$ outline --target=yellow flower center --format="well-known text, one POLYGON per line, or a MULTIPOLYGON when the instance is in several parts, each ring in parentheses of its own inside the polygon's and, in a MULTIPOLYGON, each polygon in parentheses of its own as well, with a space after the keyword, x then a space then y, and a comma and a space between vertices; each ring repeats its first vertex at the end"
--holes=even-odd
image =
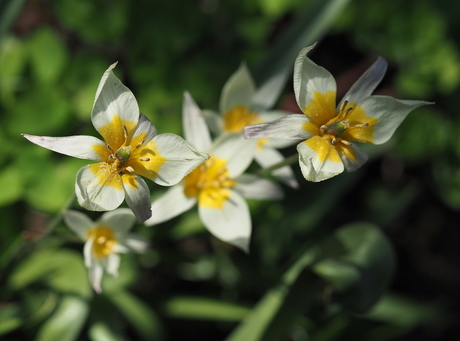
POLYGON ((223 116, 223 131, 232 133, 238 133, 242 131, 246 126, 254 124, 264 122, 259 117, 258 112, 253 112, 246 106, 238 104, 234 106, 225 112, 223 116))
POLYGON ((104 259, 110 254, 114 252, 114 248, 117 242, 113 229, 109 226, 102 225, 98 225, 93 228, 89 229, 87 233, 87 239, 93 239, 92 252, 93 256, 98 260, 104 259))
POLYGON ((228 172, 226 160, 211 156, 208 160, 185 177, 184 182, 184 194, 189 197, 198 198, 198 204, 202 207, 222 209, 223 206, 230 196, 231 194, 230 188, 234 187, 236 183, 231 177, 229 172, 228 172))

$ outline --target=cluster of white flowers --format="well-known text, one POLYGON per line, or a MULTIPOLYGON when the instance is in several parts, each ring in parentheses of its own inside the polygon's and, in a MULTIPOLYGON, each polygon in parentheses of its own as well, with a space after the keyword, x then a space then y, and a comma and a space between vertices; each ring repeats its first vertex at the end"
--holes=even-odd
MULTIPOLYGON (((141 237, 128 233, 136 219, 150 226, 166 221, 190 209, 197 204, 200 218, 208 230, 216 237, 248 252, 251 233, 251 217, 245 198, 276 201, 284 196, 279 185, 260 176, 244 173, 254 159, 264 169, 283 162, 284 156, 277 150, 298 142, 299 162, 302 174, 308 181, 323 181, 344 171, 355 171, 367 160, 367 156, 354 142, 381 144, 386 142, 410 111, 429 102, 397 100, 389 96, 370 96, 383 77, 387 66, 386 61, 381 57, 365 72, 336 106, 336 83, 328 71, 312 62, 306 55, 314 46, 302 50, 295 62, 294 75, 294 89, 297 102, 304 115, 270 110, 284 86, 285 74, 276 75, 257 91, 248 69, 244 64, 232 75, 223 88, 219 105, 220 114, 209 110, 201 110, 187 91, 184 95, 182 118, 185 140, 174 134, 158 134, 154 126, 140 111, 134 95, 113 73, 115 62, 103 75, 97 90, 91 116, 92 123, 103 139, 87 136, 54 137, 22 135, 31 142, 59 153, 98 162, 82 167, 77 173, 75 189, 80 206, 91 211, 111 211, 104 214, 95 223, 82 213, 69 210, 64 212, 64 219, 68 226, 85 241, 84 257, 94 291, 100 292, 103 270, 112 275, 117 275, 120 253, 131 251, 141 252, 149 245, 141 237), (152 203, 148 186, 142 176, 160 185, 172 187, 152 203), (130 209, 116 209, 125 200, 130 209), (216 139, 211 138, 210 129, 216 139)), ((271 172, 274 178, 296 189, 298 184, 290 167, 285 165, 271 172)))

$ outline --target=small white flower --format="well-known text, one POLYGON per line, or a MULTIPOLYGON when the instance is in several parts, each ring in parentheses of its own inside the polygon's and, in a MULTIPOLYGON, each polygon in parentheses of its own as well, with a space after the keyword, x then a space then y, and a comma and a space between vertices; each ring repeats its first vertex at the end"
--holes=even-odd
POLYGON ((118 271, 120 260, 119 253, 136 252, 144 252, 148 246, 148 242, 143 238, 134 234, 128 233, 135 221, 135 217, 129 209, 122 208, 109 212, 103 214, 100 219, 94 222, 84 214, 77 211, 70 210, 64 211, 63 216, 64 220, 69 228, 79 236, 85 242, 84 249, 84 254, 85 264, 89 271, 90 282, 93 288, 97 293, 101 293, 101 282, 104 270, 113 276, 118 276, 118 271))
POLYGON ((389 140, 396 129, 410 112, 420 106, 433 103, 421 101, 400 100, 386 96, 370 96, 384 76, 387 66, 386 61, 381 57, 360 77, 343 98, 336 107, 336 84, 334 79, 328 71, 312 62, 306 55, 315 45, 302 49, 295 62, 294 73, 294 89, 297 103, 304 114, 293 114, 270 122, 257 124, 244 128, 244 137, 257 139, 266 138, 304 140, 296 146, 299 153, 299 162, 303 176, 308 180, 315 182, 325 180, 343 172, 344 170, 353 171, 359 168, 368 158, 355 142, 381 144, 389 140))
POLYGON ((280 188, 269 180, 260 178, 254 175, 243 173, 252 161, 254 156, 256 140, 252 145, 245 141, 241 134, 223 134, 212 143, 208 129, 200 110, 187 92, 184 96, 183 121, 185 138, 192 145, 199 150, 209 151, 210 156, 208 160, 185 177, 180 184, 170 189, 162 196, 152 203, 152 217, 144 223, 148 225, 153 225, 170 219, 188 210, 197 203, 200 218, 205 226, 213 235, 222 240, 238 247, 247 252, 251 233, 251 220, 248 206, 244 198, 248 198, 266 200, 282 198, 283 194, 280 188))
MULTIPOLYGON (((287 115, 284 111, 270 110, 278 98, 284 86, 287 75, 285 72, 277 74, 265 83, 261 88, 257 89, 253 79, 246 65, 242 63, 238 70, 231 76, 225 84, 222 91, 219 104, 220 114, 209 110, 203 110, 203 114, 213 132, 219 135, 222 133, 242 133, 245 126, 265 122, 272 121, 287 115)), ((267 168, 283 161, 284 157, 277 149, 286 147, 292 144, 294 141, 260 138, 255 146, 256 150, 254 157, 258 164, 264 168, 267 168)), ((273 175, 279 180, 292 187, 297 188, 298 184, 290 167, 285 166, 272 171, 273 175)))
POLYGON ((140 175, 164 186, 170 186, 176 184, 187 174, 205 160, 208 156, 193 149, 179 136, 172 134, 157 134, 156 129, 146 116, 140 114, 137 102, 133 94, 113 73, 114 63, 103 75, 97 90, 91 117, 93 125, 102 136, 104 141, 91 136, 51 137, 22 134, 31 142, 59 153, 79 158, 99 162, 82 167, 77 173, 75 189, 78 202, 83 208, 93 211, 106 211, 116 209, 125 199, 140 223, 151 217, 149 188, 140 175))

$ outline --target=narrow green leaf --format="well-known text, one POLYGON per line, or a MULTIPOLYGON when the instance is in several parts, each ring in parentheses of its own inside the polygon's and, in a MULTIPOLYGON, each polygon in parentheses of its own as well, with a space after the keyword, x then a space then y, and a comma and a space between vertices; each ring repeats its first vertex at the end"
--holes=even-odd
POLYGON ((64 296, 55 312, 43 325, 40 329, 37 335, 36 341, 72 341, 77 339, 89 312, 89 307, 87 302, 83 299, 77 296, 64 296))
POLYGON ((101 322, 96 322, 90 327, 89 332, 89 336, 92 341, 123 341, 126 339, 119 335, 116 335, 112 329, 111 330, 110 326, 105 323, 101 322))
POLYGON ((23 322, 20 313, 20 306, 17 304, 8 304, 0 308, 0 335, 5 334, 21 326, 23 322))

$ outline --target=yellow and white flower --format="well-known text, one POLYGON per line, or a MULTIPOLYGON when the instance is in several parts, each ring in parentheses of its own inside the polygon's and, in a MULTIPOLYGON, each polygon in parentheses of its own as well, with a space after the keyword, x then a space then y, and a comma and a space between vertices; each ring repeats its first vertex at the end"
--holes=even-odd
MULTIPOLYGON (((242 133, 245 126, 274 120, 286 116, 286 112, 273 110, 269 110, 275 103, 285 84, 287 73, 283 72, 276 75, 269 80, 261 87, 257 89, 246 64, 242 63, 238 70, 233 74, 225 84, 222 91, 219 104, 219 108, 220 114, 210 110, 203 110, 203 115, 207 121, 211 129, 217 136, 223 133, 242 133)), ((256 145, 255 159, 260 166, 266 168, 283 161, 284 157, 277 149, 286 147, 292 144, 292 141, 269 139, 259 139, 256 145)), ((298 184, 290 167, 285 166, 271 172, 277 179, 292 187, 297 188, 298 184)))
POLYGON ((84 214, 77 211, 69 210, 63 211, 63 218, 68 227, 80 237, 85 242, 84 249, 84 256, 85 264, 88 269, 89 273, 90 282, 93 288, 97 293, 101 293, 101 282, 104 270, 112 276, 118 276, 118 270, 120 262, 120 253, 137 252, 144 252, 148 246, 148 242, 143 238, 134 234, 128 233, 135 221, 135 217, 129 209, 122 208, 110 212, 104 213, 98 221, 94 222, 84 214))
POLYGON ((207 154, 199 153, 178 136, 173 134, 157 134, 155 127, 140 111, 133 93, 113 74, 114 63, 104 74, 97 89, 91 117, 93 125, 105 141, 91 136, 50 137, 22 134, 31 142, 59 153, 83 159, 93 160, 99 162, 82 167, 77 173, 75 189, 78 202, 83 208, 93 211, 106 211, 115 209, 125 200, 141 223, 151 216, 150 205, 150 193, 147 185, 140 175, 152 180, 156 183, 165 186, 175 185, 187 174, 208 158, 207 154))
POLYGON ((257 124, 244 128, 244 134, 246 138, 269 138, 299 140, 304 140, 297 145, 301 170, 305 179, 316 182, 328 179, 344 171, 354 171, 367 161, 368 157, 354 142, 381 144, 389 140, 396 129, 410 112, 420 106, 432 103, 422 101, 400 100, 386 96, 370 96, 384 76, 387 66, 386 61, 380 57, 356 82, 336 107, 336 84, 334 79, 328 71, 312 62, 306 55, 315 45, 302 49, 295 62, 294 71, 294 89, 297 102, 304 114, 293 114, 270 122, 257 124))
POLYGON ((162 196, 152 203, 152 217, 144 223, 148 225, 154 225, 170 219, 186 211, 197 203, 200 219, 206 227, 213 235, 222 240, 238 247, 247 252, 251 233, 251 220, 248 206, 244 198, 248 198, 266 200, 282 198, 282 192, 280 188, 269 180, 260 178, 254 175, 243 173, 252 161, 254 156, 256 140, 252 145, 243 139, 242 134, 223 134, 212 143, 208 128, 199 109, 189 94, 185 92, 184 99, 183 116, 184 134, 187 141, 198 150, 208 151, 211 156, 208 160, 185 177, 180 184, 171 188, 162 196))

